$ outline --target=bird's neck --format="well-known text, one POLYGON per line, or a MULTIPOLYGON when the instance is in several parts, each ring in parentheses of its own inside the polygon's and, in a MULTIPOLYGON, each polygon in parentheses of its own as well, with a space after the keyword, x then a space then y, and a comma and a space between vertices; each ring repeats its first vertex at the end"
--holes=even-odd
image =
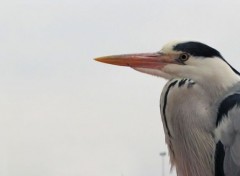
POLYGON ((235 69, 224 60, 222 59, 212 58, 214 59, 208 59, 205 61, 208 66, 209 67, 199 67, 190 71, 194 73, 190 75, 191 79, 192 79, 198 83, 209 95, 208 96, 212 98, 213 101, 218 99, 226 94, 227 91, 237 83, 240 82, 240 78, 239 74, 237 74, 235 69))
POLYGON ((213 103, 225 95, 228 91, 230 89, 239 82, 240 82, 240 76, 235 73, 232 71, 228 71, 226 72, 222 72, 212 76, 213 77, 208 77, 203 79, 199 79, 197 82, 205 89, 208 95, 212 99, 213 103))

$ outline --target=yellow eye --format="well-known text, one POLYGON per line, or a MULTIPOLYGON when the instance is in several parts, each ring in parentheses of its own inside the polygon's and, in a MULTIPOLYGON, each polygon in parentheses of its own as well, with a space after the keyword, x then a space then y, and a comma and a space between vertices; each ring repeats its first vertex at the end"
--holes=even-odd
POLYGON ((186 53, 182 53, 181 55, 180 53, 179 60, 183 62, 188 60, 189 56, 190 55, 186 53))

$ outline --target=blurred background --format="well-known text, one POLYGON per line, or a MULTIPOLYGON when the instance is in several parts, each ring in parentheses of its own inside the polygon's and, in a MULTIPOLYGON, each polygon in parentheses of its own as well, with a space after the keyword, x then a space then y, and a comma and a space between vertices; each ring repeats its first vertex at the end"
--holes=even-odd
POLYGON ((163 44, 172 40, 195 40, 203 42, 219 50, 222 54, 236 69, 240 70, 239 58, 240 54, 240 27, 239 23, 240 15, 240 1, 230 0, 180 0, 123 0, 119 1, 111 0, 1 0, 0 5, 0 152, 0 176, 136 176, 176 176, 175 169, 170 173, 169 155, 159 156, 163 152, 167 152, 159 109, 159 96, 165 80, 137 72, 128 68, 111 66, 95 62, 93 58, 104 55, 155 51, 159 51, 163 44), (164 159, 164 172, 161 166, 164 159))

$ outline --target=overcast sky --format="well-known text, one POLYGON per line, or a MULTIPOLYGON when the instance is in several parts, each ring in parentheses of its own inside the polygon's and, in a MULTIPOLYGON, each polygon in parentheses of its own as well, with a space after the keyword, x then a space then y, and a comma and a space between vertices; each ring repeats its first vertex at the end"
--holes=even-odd
MULTIPOLYGON (((0 141, 0 176, 159 176, 162 172, 162 161, 159 153, 167 150, 164 140, 164 136, 159 109, 159 102, 160 92, 166 80, 142 74, 128 68, 106 65, 93 61, 94 57, 112 54, 158 51, 164 43, 173 40, 197 40, 208 44, 219 50, 225 58, 239 70, 240 44, 240 1, 232 0, 180 0, 89 0, 0 0, 0 141)), ((169 157, 165 156, 165 170, 166 176, 175 176, 174 172, 170 174, 169 157)))

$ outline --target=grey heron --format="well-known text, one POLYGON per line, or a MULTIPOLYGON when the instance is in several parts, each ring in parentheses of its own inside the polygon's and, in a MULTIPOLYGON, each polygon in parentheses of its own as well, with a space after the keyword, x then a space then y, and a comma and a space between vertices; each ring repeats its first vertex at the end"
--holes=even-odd
POLYGON ((240 73, 230 65, 222 56, 219 51, 203 43, 192 41, 184 41, 182 42, 171 42, 165 45, 160 51, 153 53, 130 54, 107 56, 98 58, 95 60, 106 63, 123 66, 127 66, 141 72, 165 78, 168 81, 161 93, 160 104, 161 116, 165 134, 165 141, 168 146, 171 164, 176 167, 178 176, 240 176, 240 73))

